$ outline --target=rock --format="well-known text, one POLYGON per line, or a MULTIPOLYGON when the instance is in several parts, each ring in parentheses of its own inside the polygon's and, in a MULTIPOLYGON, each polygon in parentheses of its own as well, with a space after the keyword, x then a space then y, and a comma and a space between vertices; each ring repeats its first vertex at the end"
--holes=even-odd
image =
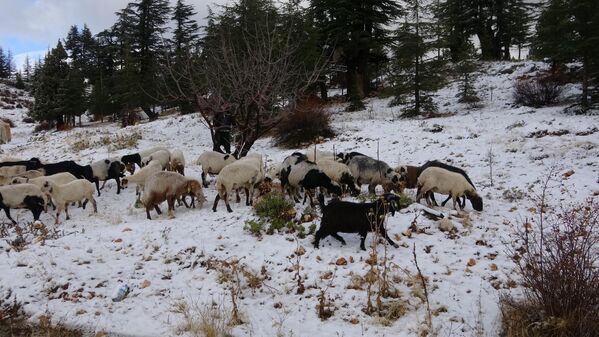
POLYGON ((356 318, 352 318, 350 321, 351 324, 355 324, 354 325, 359 323, 360 321, 356 318))
POLYGON ((498 269, 497 265, 494 263, 493 262, 490 266, 490 270, 493 271, 497 271, 498 269))
POLYGON ((339 266, 346 265, 347 265, 348 262, 347 261, 345 258, 342 257, 337 259, 335 264, 339 266))
POLYGON ((304 247, 302 246, 298 247, 295 251, 295 254, 299 256, 300 256, 304 255, 306 251, 304 247))
POLYGON ((151 284, 151 282, 149 280, 145 279, 140 286, 141 289, 144 289, 150 286, 151 284))
POLYGON ((476 265, 476 260, 474 258, 470 258, 467 264, 468 267, 471 267, 476 265))
POLYGON ((443 218, 438 222, 439 230, 441 230, 443 232, 452 232, 457 231, 456 227, 451 220, 447 219, 448 218, 443 218))

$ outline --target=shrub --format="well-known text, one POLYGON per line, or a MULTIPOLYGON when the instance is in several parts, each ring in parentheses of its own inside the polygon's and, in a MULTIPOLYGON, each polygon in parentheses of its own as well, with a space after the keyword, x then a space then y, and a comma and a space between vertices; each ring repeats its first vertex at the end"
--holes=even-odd
POLYGON ((521 247, 514 247, 512 259, 516 265, 524 291, 524 298, 517 300, 508 296, 502 299, 503 326, 507 337, 542 336, 577 337, 586 337, 597 336, 599 329, 599 270, 599 250, 599 202, 589 198, 586 202, 563 209, 555 215, 546 218, 542 206, 539 219, 534 222, 526 222, 524 229, 515 234, 521 247))
POLYGON ((335 134, 332 128, 329 114, 321 103, 315 100, 306 100, 299 103, 294 110, 289 113, 279 124, 274 132, 274 140, 277 146, 285 148, 294 148, 298 147, 304 143, 312 143, 322 138, 326 138, 333 137, 335 134))
POLYGON ((551 74, 547 75, 541 75, 535 78, 529 79, 520 79, 516 84, 514 94, 515 103, 536 108, 546 106, 557 103, 562 91, 562 86, 557 75, 551 74))
POLYGON ((296 213, 294 208, 295 204, 291 201, 286 199, 282 193, 278 192, 270 192, 263 196, 255 203, 254 208, 256 215, 260 218, 257 220, 251 220, 246 222, 246 228, 255 235, 259 235, 265 224, 270 223, 266 233, 269 234, 273 234, 275 230, 279 230, 286 227, 295 229, 295 226, 292 220, 294 219, 296 213))

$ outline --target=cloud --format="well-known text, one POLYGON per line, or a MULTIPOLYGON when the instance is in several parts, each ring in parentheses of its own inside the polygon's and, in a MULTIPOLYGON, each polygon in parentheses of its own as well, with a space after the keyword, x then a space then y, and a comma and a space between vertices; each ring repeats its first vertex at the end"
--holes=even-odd
MULTIPOLYGON (((125 7, 130 0, 0 0, 0 43, 9 44, 3 47, 18 53, 35 50, 49 46, 54 46, 58 40, 65 37, 71 25, 77 25, 82 27, 84 23, 88 25, 93 34, 110 27, 116 20, 115 12, 125 7)), ((208 13, 207 7, 215 3, 226 3, 228 0, 187 0, 187 4, 193 4, 198 14, 195 18, 202 24, 208 13)), ((171 0, 171 6, 176 2, 171 0)))
POLYGON ((29 57, 32 68, 35 63, 39 58, 43 58, 47 52, 47 50, 39 50, 35 51, 31 51, 23 53, 18 54, 13 57, 14 63, 16 67, 17 70, 23 70, 26 56, 30 56, 29 57))

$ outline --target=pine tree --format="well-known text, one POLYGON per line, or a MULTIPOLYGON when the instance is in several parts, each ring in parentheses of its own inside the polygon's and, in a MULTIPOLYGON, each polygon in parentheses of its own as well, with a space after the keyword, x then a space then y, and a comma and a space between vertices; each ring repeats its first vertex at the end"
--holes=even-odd
POLYGON ((32 78, 32 71, 33 71, 29 55, 26 55, 24 60, 23 71, 23 76, 25 81, 27 82, 31 82, 32 78))
POLYGON ((371 55, 371 51, 375 50, 389 42, 390 32, 387 28, 401 13, 401 8, 398 2, 390 0, 311 0, 310 5, 316 25, 323 36, 330 40, 330 45, 334 45, 340 53, 347 70, 346 74, 347 78, 348 94, 353 104, 349 108, 355 110, 363 108, 361 101, 372 89, 371 55))
POLYGON ((445 60, 441 57, 432 55, 437 43, 434 39, 434 27, 435 23, 424 21, 423 18, 428 16, 430 9, 422 4, 422 0, 406 0, 406 7, 408 15, 406 22, 401 24, 397 32, 396 43, 393 48, 392 78, 396 95, 391 105, 404 104, 408 105, 403 114, 405 118, 436 111, 436 106, 432 99, 432 92, 440 88, 443 84, 443 75, 445 60))
POLYGON ((599 2, 592 0, 551 0, 548 7, 542 12, 538 24, 533 49, 534 55, 541 58, 546 57, 550 58, 554 65, 575 61, 582 62, 582 92, 580 102, 580 106, 582 113, 590 108, 595 108, 599 101, 599 61, 597 57, 599 53, 599 28, 599 2))
POLYGON ((455 63, 454 71, 458 80, 458 102, 470 104, 474 104, 480 101, 480 99, 474 87, 474 83, 476 79, 476 72, 478 69, 478 63, 475 57, 475 53, 474 46, 469 42, 462 50, 462 54, 457 56, 460 61, 455 63))
POLYGON ((6 78, 8 77, 7 64, 6 66, 7 60, 6 62, 6 57, 3 50, 1 46, 0 47, 0 78, 6 78))
POLYGON ((20 71, 16 73, 15 78, 15 88, 20 89, 22 90, 26 88, 25 84, 23 81, 22 75, 20 71))

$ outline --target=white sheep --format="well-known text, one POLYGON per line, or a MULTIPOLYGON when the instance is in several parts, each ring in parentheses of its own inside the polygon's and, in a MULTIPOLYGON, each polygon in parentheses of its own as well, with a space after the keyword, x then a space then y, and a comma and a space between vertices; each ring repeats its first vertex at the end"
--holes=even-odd
POLYGON ((122 156, 121 160, 125 165, 127 170, 132 174, 135 172, 135 167, 136 163, 140 168, 142 165, 142 158, 146 157, 150 155, 155 152, 163 150, 168 151, 167 147, 161 146, 156 146, 151 148, 142 150, 137 153, 130 154, 122 156))
POLYGON ((253 202, 254 189, 255 185, 263 179, 263 172, 256 167, 255 163, 241 160, 230 164, 224 167, 220 172, 216 180, 216 188, 218 193, 215 199, 213 207, 213 211, 216 212, 216 208, 220 199, 224 199, 228 212, 233 212, 229 204, 229 197, 232 192, 242 188, 245 190, 246 196, 246 205, 250 206, 253 202))
POLYGON ((464 195, 471 202, 474 209, 481 212, 483 208, 482 198, 477 193, 475 189, 466 179, 462 174, 454 172, 438 167, 428 167, 422 172, 418 178, 418 188, 416 200, 418 202, 424 195, 429 206, 431 205, 430 197, 428 192, 434 192, 446 195, 450 195, 452 199, 455 210, 460 202, 456 202, 458 198, 464 195))
POLYGON ((15 165, 13 166, 8 166, 0 167, 0 175, 3 176, 8 176, 12 177, 17 176, 26 172, 27 170, 25 165, 15 165))
POLYGON ((333 160, 328 159, 324 159, 317 163, 318 167, 333 181, 350 190, 354 194, 359 194, 359 189, 356 188, 355 183, 355 179, 352 174, 348 166, 343 163, 333 160))
POLYGON ((44 194, 37 185, 30 184, 22 184, 18 185, 0 186, 0 208, 4 210, 8 218, 16 225, 16 221, 10 216, 10 209, 28 209, 32 212, 34 220, 37 221, 41 213, 45 208, 46 202, 46 198, 44 194))
POLYGON ((168 170, 170 167, 170 152, 166 150, 159 150, 145 157, 142 157, 141 161, 142 163, 142 167, 148 164, 150 161, 155 160, 159 161, 161 165, 163 170, 168 170))
POLYGON ((224 154, 219 152, 213 151, 206 151, 200 155, 196 161, 196 164, 202 166, 202 173, 201 177, 203 186, 208 188, 208 183, 206 177, 207 174, 214 175, 219 174, 222 169, 228 165, 235 162, 237 159, 233 155, 229 154, 224 154))
POLYGON ((185 162, 185 158, 183 153, 180 149, 176 149, 171 152, 170 161, 170 170, 180 173, 182 175, 184 175, 185 162))
MULTIPOLYGON (((78 179, 72 174, 68 172, 62 172, 53 175, 47 176, 43 176, 34 178, 18 177, 14 177, 10 183, 14 185, 27 183, 36 185, 40 188, 42 188, 46 181, 51 181, 59 185, 63 185, 78 179)), ((45 193, 46 197, 47 197, 49 202, 53 202, 55 206, 55 204, 51 197, 50 193, 45 193)))
POLYGON ((169 218, 174 218, 174 210, 175 200, 189 195, 198 200, 201 208, 205 199, 200 182, 196 180, 184 176, 176 172, 166 172, 160 171, 151 175, 146 179, 142 201, 146 210, 147 218, 151 220, 150 213, 150 209, 154 208, 158 214, 161 214, 159 204, 165 201, 168 203, 168 214, 169 218))
POLYGON ((140 196, 141 192, 143 192, 146 179, 151 175, 162 170, 162 167, 159 161, 153 160, 134 174, 126 177, 122 179, 121 183, 123 188, 127 188, 128 184, 132 183, 136 184, 136 190, 137 200, 140 200, 140 196))
POLYGON ((58 185, 51 181, 45 181, 41 189, 44 192, 50 194, 56 206, 56 224, 59 224, 59 216, 64 207, 66 215, 66 219, 69 220, 70 216, 68 212, 68 205, 73 202, 84 200, 83 205, 84 209, 88 201, 91 202, 93 206, 93 212, 97 214, 97 205, 95 199, 93 198, 94 190, 94 184, 85 179, 77 179, 66 184, 58 185))

